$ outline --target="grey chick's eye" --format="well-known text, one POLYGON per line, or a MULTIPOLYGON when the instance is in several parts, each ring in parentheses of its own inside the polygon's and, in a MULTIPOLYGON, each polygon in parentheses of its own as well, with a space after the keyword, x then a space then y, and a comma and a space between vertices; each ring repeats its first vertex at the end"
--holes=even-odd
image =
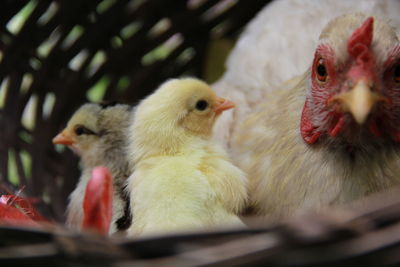
POLYGON ((198 101, 197 101, 196 105, 196 109, 201 111, 205 111, 203 110, 207 109, 208 106, 208 102, 204 100, 200 100, 198 101))
POLYGON ((76 135, 78 135, 79 136, 84 134, 89 135, 95 135, 95 133, 89 129, 83 126, 77 126, 75 130, 76 135))

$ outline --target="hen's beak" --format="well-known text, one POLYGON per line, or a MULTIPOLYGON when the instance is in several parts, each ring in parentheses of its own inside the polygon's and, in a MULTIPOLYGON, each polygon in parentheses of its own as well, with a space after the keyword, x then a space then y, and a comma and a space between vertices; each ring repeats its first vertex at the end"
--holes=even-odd
POLYGON ((220 114, 224 111, 235 107, 235 104, 232 102, 226 99, 218 97, 216 107, 215 105, 214 110, 216 114, 220 114))
POLYGON ((360 79, 352 89, 347 92, 334 96, 328 102, 340 102, 343 112, 350 112, 354 118, 357 123, 361 125, 366 121, 368 116, 371 112, 376 103, 383 101, 388 102, 387 98, 381 95, 370 90, 371 86, 365 79, 360 79))
POLYGON ((63 131, 53 138, 52 142, 54 143, 52 144, 60 144, 68 146, 71 145, 75 144, 76 142, 75 138, 71 135, 70 131, 66 130, 63 131))

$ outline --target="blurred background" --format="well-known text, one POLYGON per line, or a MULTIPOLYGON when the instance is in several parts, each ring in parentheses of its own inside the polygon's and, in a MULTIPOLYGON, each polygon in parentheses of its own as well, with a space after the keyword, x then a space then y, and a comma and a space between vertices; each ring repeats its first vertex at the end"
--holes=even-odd
POLYGON ((169 78, 189 75, 202 78, 211 83, 217 80, 224 71, 224 63, 226 58, 243 28, 269 0, 248 0, 177 0, 173 1, 149 0, 7 0, 2 2, 0 13, 0 129, 0 193, 14 193, 33 198, 40 209, 46 215, 62 222, 68 195, 74 187, 79 176, 77 157, 69 150, 52 144, 51 140, 76 108, 86 101, 114 100, 132 105, 156 88, 160 83, 169 78))

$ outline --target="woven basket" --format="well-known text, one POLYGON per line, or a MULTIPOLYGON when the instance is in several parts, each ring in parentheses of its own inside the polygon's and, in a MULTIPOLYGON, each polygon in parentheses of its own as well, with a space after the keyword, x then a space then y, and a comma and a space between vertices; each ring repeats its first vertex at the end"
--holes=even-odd
POLYGON ((323 214, 311 214, 297 215, 278 225, 270 226, 263 224, 247 229, 162 236, 144 239, 128 239, 104 238, 86 233, 77 234, 60 229, 31 230, 27 228, 15 228, 0 226, 0 261, 3 265, 18 266, 172 266, 276 266, 284 267, 349 266, 400 266, 400 201, 398 197, 400 189, 398 188, 391 192, 378 195, 339 209, 328 208, 323 214))
POLYGON ((89 100, 113 100, 133 104, 146 95, 167 78, 190 75, 204 78, 204 67, 207 56, 207 49, 212 41, 223 38, 235 38, 240 30, 269 0, 238 1, 178 0, 173 1, 157 0, 82 0, 8 0, 2 2, 0 13, 0 114, 0 177, 1 191, 14 193, 23 187, 22 195, 38 198, 38 204, 44 214, 62 221, 68 195, 74 187, 79 176, 78 159, 67 149, 54 146, 51 142, 52 137, 65 125, 67 119, 78 106, 89 100))

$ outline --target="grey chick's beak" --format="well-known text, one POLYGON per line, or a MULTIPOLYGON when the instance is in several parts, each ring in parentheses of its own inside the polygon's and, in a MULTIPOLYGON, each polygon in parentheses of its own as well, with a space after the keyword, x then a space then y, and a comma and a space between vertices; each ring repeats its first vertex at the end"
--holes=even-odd
POLYGON ((52 144, 60 144, 65 145, 67 146, 72 145, 76 143, 75 139, 69 134, 67 130, 65 130, 63 131, 53 138, 52 142, 54 143, 52 144))

